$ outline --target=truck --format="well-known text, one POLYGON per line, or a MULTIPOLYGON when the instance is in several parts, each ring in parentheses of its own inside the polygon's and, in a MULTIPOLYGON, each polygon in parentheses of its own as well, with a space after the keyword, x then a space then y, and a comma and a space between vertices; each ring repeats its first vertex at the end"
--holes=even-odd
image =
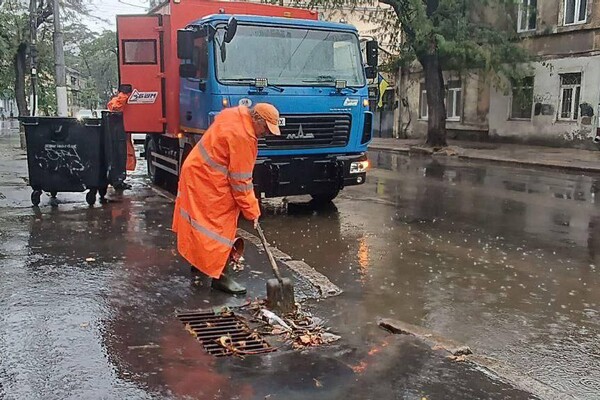
POLYGON ((368 167, 367 146, 372 137, 373 114, 369 108, 368 80, 377 76, 377 41, 365 41, 362 52, 357 29, 348 24, 321 21, 316 11, 248 2, 193 0, 169 0, 150 10, 146 15, 117 15, 117 30, 120 87, 132 90, 124 116, 125 131, 132 134, 146 134, 145 154, 149 176, 154 184, 175 190, 183 162, 220 111, 227 107, 254 105, 261 102, 272 103, 280 112, 280 136, 267 136, 258 140, 258 155, 253 175, 254 191, 261 198, 300 195, 311 195, 316 202, 330 202, 346 186, 364 184, 368 167))

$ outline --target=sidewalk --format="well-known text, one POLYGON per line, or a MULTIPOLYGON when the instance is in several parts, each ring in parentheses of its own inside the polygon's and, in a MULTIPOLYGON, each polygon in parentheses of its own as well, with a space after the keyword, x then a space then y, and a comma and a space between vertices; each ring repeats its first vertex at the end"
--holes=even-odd
MULTIPOLYGON (((457 157, 464 159, 480 160, 510 163, 528 166, 558 168, 586 172, 600 172, 600 151, 593 151, 568 148, 557 148, 516 144, 457 141, 450 140, 449 144, 452 151, 456 153, 457 157)), ((405 153, 424 153, 424 139, 418 139, 374 138, 369 146, 369 150, 386 150, 405 153)))

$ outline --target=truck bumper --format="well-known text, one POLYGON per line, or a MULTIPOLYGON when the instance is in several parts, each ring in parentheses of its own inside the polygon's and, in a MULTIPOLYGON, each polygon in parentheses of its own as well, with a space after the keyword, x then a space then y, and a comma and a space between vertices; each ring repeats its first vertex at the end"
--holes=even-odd
POLYGON ((355 155, 302 156, 294 157, 259 157, 256 162, 253 177, 255 192, 259 195, 264 193, 264 197, 275 197, 310 194, 323 194, 336 192, 347 186, 356 185, 364 183, 366 178, 366 172, 350 173, 351 164, 368 161, 365 153, 355 155))

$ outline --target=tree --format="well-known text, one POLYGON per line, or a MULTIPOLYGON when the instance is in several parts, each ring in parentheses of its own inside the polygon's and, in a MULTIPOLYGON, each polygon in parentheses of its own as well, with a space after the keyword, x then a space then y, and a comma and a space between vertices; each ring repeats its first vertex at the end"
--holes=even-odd
MULTIPOLYGON (((503 78, 515 78, 524 75, 523 64, 534 59, 519 46, 514 16, 519 0, 378 0, 383 4, 390 7, 386 9, 378 6, 376 11, 364 14, 364 18, 378 26, 378 34, 391 42, 398 54, 393 66, 410 65, 414 59, 422 66, 427 94, 428 114, 427 144, 434 147, 446 147, 446 122, 444 70, 453 70, 463 73, 468 70, 476 70, 490 80, 495 86, 502 86, 503 78)), ((360 0, 312 0, 310 6, 322 6, 328 9, 334 9, 349 5, 353 6, 366 4, 360 0)), ((367 4, 374 0, 367 0, 367 4)))
MULTIPOLYGON (((0 20, 2 28, 0 32, 0 51, 4 50, 0 62, 3 68, 0 74, 0 87, 13 93, 15 97, 20 116, 25 116, 30 114, 29 106, 27 102, 28 68, 31 64, 32 46, 32 37, 37 37, 41 28, 50 21, 53 14, 53 0, 2 0, 0 4, 0 20)), ((78 19, 82 16, 89 16, 86 0, 62 0, 61 4, 63 8, 62 13, 66 21, 78 19)), ((48 85, 49 76, 44 76, 40 83, 41 89, 45 90, 40 99, 51 96, 43 85, 48 85)), ((45 50, 43 45, 40 50, 45 50)), ((34 51, 40 51, 36 47, 34 51)))
POLYGON ((80 71, 86 78, 86 89, 81 93, 85 103, 91 105, 89 108, 97 107, 98 103, 106 104, 114 94, 118 86, 118 64, 116 42, 116 33, 112 31, 105 31, 100 34, 90 31, 86 26, 79 24, 73 24, 65 28, 65 42, 70 44, 67 53, 67 65, 80 71))

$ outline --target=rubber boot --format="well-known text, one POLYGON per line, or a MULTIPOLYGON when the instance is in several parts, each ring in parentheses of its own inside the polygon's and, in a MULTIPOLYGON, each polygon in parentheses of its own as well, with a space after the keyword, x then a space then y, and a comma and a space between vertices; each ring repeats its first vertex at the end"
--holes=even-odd
POLYGON ((237 283, 232 277, 232 272, 231 267, 227 266, 221 275, 219 279, 212 279, 212 288, 218 290, 231 294, 246 294, 246 288, 237 283))

